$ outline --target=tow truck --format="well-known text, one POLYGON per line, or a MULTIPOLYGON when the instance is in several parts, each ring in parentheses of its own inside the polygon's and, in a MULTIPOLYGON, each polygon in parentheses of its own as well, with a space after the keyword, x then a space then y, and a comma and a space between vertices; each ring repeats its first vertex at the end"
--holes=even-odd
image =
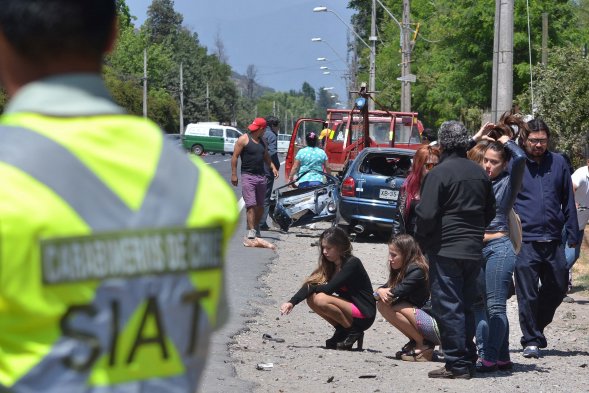
POLYGON ((399 147, 417 150, 421 145, 421 134, 423 127, 415 112, 393 112, 386 110, 377 110, 369 111, 366 104, 368 99, 372 99, 363 85, 352 109, 327 109, 327 119, 303 118, 297 120, 290 141, 285 164, 285 177, 288 178, 298 151, 306 146, 306 135, 311 132, 319 135, 326 124, 330 131, 322 143, 328 158, 325 176, 326 184, 306 189, 293 189, 295 181, 274 190, 270 208, 270 215, 283 231, 287 231, 292 226, 298 226, 324 220, 336 220, 339 198, 341 175, 362 149, 370 147, 399 147))
POLYGON ((367 147, 398 147, 416 150, 421 146, 421 134, 423 130, 423 126, 416 112, 400 112, 384 110, 367 110, 367 100, 371 98, 363 85, 352 109, 327 109, 327 119, 307 118, 299 118, 295 124, 285 162, 285 174, 288 178, 298 151, 305 146, 306 135, 310 132, 320 133, 325 123, 330 130, 323 146, 328 158, 326 166, 327 172, 333 175, 341 175, 350 161, 354 159, 361 150, 367 147))

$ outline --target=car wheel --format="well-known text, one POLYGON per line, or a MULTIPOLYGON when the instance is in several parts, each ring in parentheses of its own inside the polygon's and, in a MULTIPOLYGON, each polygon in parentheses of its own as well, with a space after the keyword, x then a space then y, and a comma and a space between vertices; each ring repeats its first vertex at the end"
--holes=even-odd
POLYGON ((192 145, 191 151, 196 155, 200 156, 204 153, 204 149, 203 146, 197 144, 193 146, 192 145))

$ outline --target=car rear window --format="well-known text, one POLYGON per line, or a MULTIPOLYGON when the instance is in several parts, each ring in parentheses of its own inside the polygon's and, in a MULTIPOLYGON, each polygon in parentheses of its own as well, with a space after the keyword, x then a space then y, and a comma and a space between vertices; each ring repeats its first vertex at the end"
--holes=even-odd
POLYGON ((386 155, 380 154, 367 155, 360 166, 359 171, 363 173, 391 177, 393 176, 398 177, 405 177, 408 175, 412 162, 411 157, 400 155, 386 155))

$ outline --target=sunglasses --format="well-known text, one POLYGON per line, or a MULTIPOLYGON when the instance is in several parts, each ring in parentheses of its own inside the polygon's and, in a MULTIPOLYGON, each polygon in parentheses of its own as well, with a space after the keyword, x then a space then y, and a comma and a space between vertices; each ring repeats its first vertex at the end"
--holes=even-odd
POLYGON ((424 166, 427 170, 431 170, 433 168, 438 164, 435 163, 425 163, 424 166))

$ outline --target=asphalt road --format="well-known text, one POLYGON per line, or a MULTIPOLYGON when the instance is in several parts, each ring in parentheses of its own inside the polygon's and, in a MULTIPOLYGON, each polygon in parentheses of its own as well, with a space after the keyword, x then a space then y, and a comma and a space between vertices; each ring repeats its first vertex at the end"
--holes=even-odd
MULTIPOLYGON (((228 345, 234 335, 242 330, 246 324, 246 320, 255 314, 250 301, 263 297, 257 280, 271 260, 276 254, 269 249, 245 248, 242 243, 246 227, 244 209, 240 217, 240 221, 227 253, 225 274, 227 294, 230 308, 228 322, 212 336, 208 363, 201 380, 199 392, 206 393, 247 392, 252 390, 253 384, 236 378, 235 373, 228 354, 228 345)), ((230 185, 231 169, 230 162, 232 156, 216 154, 203 156, 202 159, 217 170, 230 185)), ((280 177, 274 186, 283 184, 284 178, 283 168, 281 167, 280 177)), ((241 200, 241 187, 234 187, 237 199, 241 200)), ((266 237, 267 240, 272 241, 271 237, 266 237)), ((243 206, 242 199, 239 207, 243 206)))

